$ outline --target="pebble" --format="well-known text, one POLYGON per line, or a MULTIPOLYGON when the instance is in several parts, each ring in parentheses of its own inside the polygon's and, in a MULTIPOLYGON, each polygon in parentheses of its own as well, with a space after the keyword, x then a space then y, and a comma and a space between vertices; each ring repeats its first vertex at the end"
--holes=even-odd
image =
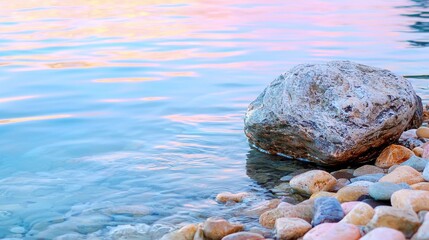
POLYGON ((388 169, 387 173, 391 173, 393 171, 398 167, 400 166, 397 164, 396 164, 392 166, 388 169))
POLYGON ((429 128, 425 127, 421 127, 417 129, 416 132, 417 137, 422 138, 429 138, 429 128))
POLYGON ((305 202, 295 205, 290 204, 286 205, 282 203, 276 208, 263 213, 260 217, 259 221, 261 225, 267 228, 273 228, 277 219, 286 217, 293 218, 300 218, 308 222, 310 222, 313 217, 313 204, 309 204, 309 201, 303 201, 305 202))
POLYGON ((15 226, 16 227, 12 227, 10 230, 11 233, 22 234, 26 232, 26 229, 23 227, 19 226, 15 226))
POLYGON ((365 203, 361 202, 356 205, 353 208, 340 222, 342 222, 356 225, 360 225, 364 226, 365 225, 371 220, 373 216, 375 211, 374 210, 371 206, 365 203))
POLYGON ((428 240, 429 238, 429 214, 426 214, 424 220, 422 224, 415 235, 414 235, 412 239, 415 240, 428 240))
POLYGON ((348 179, 352 178, 354 177, 353 173, 355 171, 352 169, 343 169, 335 171, 334 171, 330 173, 331 175, 337 179, 343 178, 348 179))
POLYGON ((274 199, 270 200, 267 200, 260 203, 247 209, 243 210, 243 215, 252 216, 259 216, 265 212, 269 210, 274 209, 281 203, 281 200, 279 199, 274 199))
POLYGON ((339 201, 335 198, 331 197, 321 197, 314 200, 314 215, 312 221, 312 226, 316 226, 323 223, 333 223, 338 222, 342 220, 344 216, 344 212, 339 201))
POLYGON ((424 210, 429 211, 429 191, 419 190, 402 189, 402 190, 397 191, 392 195, 391 199, 391 203, 393 207, 405 209, 411 209, 415 212, 418 212, 424 210))
POLYGON ((371 174, 384 173, 384 171, 383 169, 376 166, 370 165, 364 165, 354 170, 353 174, 356 178, 357 177, 364 175, 371 174))
POLYGON ((312 227, 308 222, 299 218, 280 218, 278 219, 277 219, 275 224, 276 234, 277 239, 286 240, 292 239, 296 239, 301 237, 311 229, 312 227))
POLYGON ((407 160, 412 156, 415 154, 412 151, 407 148, 400 145, 398 145, 392 144, 383 150, 376 160, 375 164, 377 167, 384 168, 388 168, 396 164, 399 164, 407 160))
POLYGON ((400 166, 409 166, 417 170, 418 171, 423 171, 425 167, 428 162, 429 161, 420 157, 414 156, 412 156, 406 161, 400 164, 400 166))
POLYGON ((369 195, 376 200, 390 200, 391 197, 393 193, 402 189, 410 189, 410 185, 403 183, 398 184, 389 182, 378 182, 371 185, 368 189, 369 195))
POLYGON ((249 196, 249 193, 243 192, 236 193, 226 192, 221 192, 223 193, 219 193, 216 197, 216 201, 224 203, 232 201, 233 202, 242 202, 244 198, 249 196))
POLYGON ((350 202, 345 202, 341 204, 341 206, 343 210, 346 215, 358 204, 361 202, 357 201, 352 201, 350 202))
POLYGON ((421 146, 423 150, 422 156, 423 158, 428 159, 429 157, 429 143, 425 143, 425 144, 421 146))
POLYGON ((379 180, 379 182, 405 183, 409 184, 410 185, 424 181, 422 174, 413 168, 409 166, 400 166, 379 180))
POLYGON ((364 175, 354 178, 350 179, 352 183, 358 181, 363 181, 376 182, 380 180, 385 174, 383 173, 376 173, 374 174, 370 174, 364 175))
POLYGON ((320 191, 322 192, 318 192, 311 195, 310 199, 314 199, 322 197, 335 197, 336 195, 337 194, 332 192, 320 191))
POLYGON ((244 228, 244 226, 240 224, 236 224, 230 223, 224 219, 220 218, 212 217, 206 220, 203 224, 202 229, 204 233, 204 236, 210 239, 215 240, 221 240, 223 237, 236 232, 242 231, 244 228))
POLYGON ((299 192, 304 194, 311 195, 314 193, 321 191, 328 191, 332 190, 335 186, 337 181, 332 175, 325 171, 321 170, 312 170, 298 175, 291 179, 290 184, 291 187, 299 192))
POLYGON ((349 183, 350 185, 350 180, 349 180, 345 178, 341 178, 337 179, 337 182, 333 189, 334 192, 335 190, 335 192, 344 187, 348 185, 349 183))
POLYGON ((425 179, 423 180, 429 181, 429 163, 428 163, 425 168, 423 172, 422 177, 425 179))
POLYGON ((344 202, 355 201, 360 198, 363 194, 364 195, 368 194, 368 187, 358 186, 345 186, 344 188, 340 189, 337 193, 337 198, 341 203, 344 202))
POLYGON ((414 147, 416 148, 412 148, 414 149, 412 150, 415 155, 419 157, 422 157, 423 153, 423 148, 419 147, 414 147))
POLYGON ((293 172, 288 174, 289 175, 286 175, 281 178, 280 177, 280 181, 289 181, 294 177, 302 173, 309 171, 308 169, 300 169, 298 170, 293 172))
POLYGON ((380 240, 384 239, 389 240, 406 240, 406 239, 402 232, 399 231, 391 228, 383 227, 379 227, 381 228, 377 228, 371 231, 359 240, 380 240))
POLYGON ((418 183, 411 185, 411 188, 415 190, 422 190, 429 191, 429 182, 420 182, 422 183, 418 183))
POLYGON ((324 223, 315 227, 308 232, 304 235, 303 240, 345 240, 343 239, 352 240, 358 240, 360 237, 360 232, 358 227, 354 225, 350 224, 342 223, 324 223))
POLYGON ((224 240, 264 240, 265 238, 261 235, 256 233, 246 232, 238 232, 226 236, 221 239, 224 240))
POLYGON ((193 240, 196 232, 197 232, 198 226, 197 224, 190 224, 183 227, 177 231, 172 232, 165 235, 160 239, 162 240, 193 240))
POLYGON ((352 183, 347 186, 357 186, 368 187, 373 184, 374 184, 374 182, 366 181, 356 181, 352 183))
POLYGON ((375 212, 373 217, 366 227, 369 231, 379 227, 386 227, 395 229, 402 232, 407 238, 411 237, 417 230, 420 225, 419 219, 416 213, 408 209, 403 209, 386 206, 379 206, 375 208, 375 212))

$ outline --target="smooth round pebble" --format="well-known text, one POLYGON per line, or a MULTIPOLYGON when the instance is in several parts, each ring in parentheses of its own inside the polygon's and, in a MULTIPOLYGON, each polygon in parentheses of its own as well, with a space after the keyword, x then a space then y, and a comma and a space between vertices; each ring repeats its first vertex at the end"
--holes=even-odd
POLYGON ((426 165, 429 161, 420 157, 414 156, 412 156, 406 161, 400 164, 400 166, 409 166, 413 168, 418 171, 423 171, 426 165))
POLYGON ((312 226, 316 226, 320 224, 329 222, 330 223, 338 222, 343 219, 344 215, 340 202, 335 198, 331 197, 321 197, 314 200, 314 215, 312 221, 312 226))
POLYGON ((337 198, 341 203, 343 202, 356 201, 360 196, 368 194, 368 187, 358 186, 345 186, 344 188, 340 189, 337 193, 337 198))
POLYGON ((391 201, 393 207, 398 208, 407 209, 411 209, 415 212, 418 212, 424 210, 429 211, 429 191, 419 190, 402 189, 392 194, 391 201))
POLYGON ((380 179, 379 182, 383 182, 402 183, 406 183, 410 185, 424 181, 422 174, 413 168, 409 166, 399 166, 394 170, 380 179))
POLYGON ((429 138, 429 128, 425 127, 421 127, 417 129, 416 132, 417 137, 422 138, 429 138))
POLYGON ((279 218, 278 220, 277 218, 275 225, 276 233, 276 237, 279 239, 283 240, 296 239, 301 237, 311 229, 312 227, 308 222, 302 219, 298 218, 279 218))
POLYGON ((409 149, 403 146, 399 145, 392 144, 383 150, 376 160, 375 164, 377 167, 384 168, 388 168, 396 164, 399 164, 407 160, 412 156, 415 154, 409 149))
POLYGON ((324 191, 328 191, 332 190, 335 186, 337 181, 336 178, 327 172, 322 170, 311 170, 304 173, 298 175, 294 177, 290 180, 290 186, 297 191, 304 194, 310 195, 317 192, 324 191))
POLYGON ((411 185, 411 188, 415 190, 422 190, 429 191, 429 182, 420 182, 422 183, 418 183, 411 185))
POLYGON ((371 174, 384 173, 384 170, 382 168, 372 165, 364 165, 354 170, 353 174, 356 178, 357 177, 364 175, 371 174))
POLYGON ((204 236, 214 240, 221 240, 223 237, 236 232, 242 231, 244 228, 244 226, 240 224, 236 224, 230 223, 224 219, 220 218, 212 217, 213 218, 208 218, 203 224, 202 229, 204 233, 204 236))
POLYGON ((368 191, 370 196, 376 200, 390 200, 391 197, 393 193, 402 189, 410 189, 410 185, 403 183, 398 184, 389 182, 377 182, 370 186, 369 185, 368 191))
POLYGON ((365 203, 361 202, 355 206, 354 207, 340 222, 342 222, 351 224, 364 226, 365 225, 371 220, 374 214, 374 209, 369 205, 365 203))
POLYGON ((402 232, 399 231, 391 228, 383 227, 379 227, 381 228, 377 228, 371 231, 359 240, 384 240, 382 239, 391 240, 406 240, 406 239, 402 232))
POLYGON ((303 240, 346 240, 358 240, 360 237, 360 231, 358 227, 354 225, 350 224, 342 223, 324 223, 315 227, 308 232, 304 235, 303 240))
POLYGON ((224 240, 264 240, 265 238, 261 235, 256 233, 246 232, 238 232, 226 236, 221 239, 224 240))
POLYGON ((416 148, 412 148, 414 149, 412 150, 415 155, 419 157, 422 157, 423 153, 423 148, 419 147, 414 147, 416 148))
POLYGON ((373 184, 374 184, 374 182, 366 181, 356 181, 346 186, 355 186, 368 187, 373 184))

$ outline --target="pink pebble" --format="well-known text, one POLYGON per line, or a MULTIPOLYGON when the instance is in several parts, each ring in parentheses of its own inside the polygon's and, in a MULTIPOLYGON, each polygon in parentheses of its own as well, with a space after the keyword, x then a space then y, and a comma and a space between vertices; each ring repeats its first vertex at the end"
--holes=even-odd
POLYGON ((345 223, 325 223, 318 225, 312 229, 304 235, 303 240, 346 240, 358 240, 360 237, 360 232, 358 227, 354 225, 345 223))
POLYGON ((346 202, 341 204, 341 206, 346 216, 358 203, 361 203, 358 201, 352 201, 350 202, 346 202))
POLYGON ((422 158, 426 158, 425 159, 429 158, 429 143, 426 143, 420 147, 424 148, 423 149, 422 158))
POLYGON ((371 231, 363 237, 362 236, 361 240, 379 240, 383 239, 396 240, 406 240, 406 239, 402 232, 401 232, 397 230, 385 227, 379 227, 381 228, 377 228, 371 231))

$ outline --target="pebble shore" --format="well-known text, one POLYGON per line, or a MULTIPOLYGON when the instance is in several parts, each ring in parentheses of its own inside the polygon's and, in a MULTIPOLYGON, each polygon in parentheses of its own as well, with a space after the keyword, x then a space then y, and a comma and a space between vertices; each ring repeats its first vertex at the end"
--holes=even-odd
MULTIPOLYGON (((308 169, 287 175, 281 178, 282 183, 273 189, 279 191, 288 189, 301 196, 303 201, 296 203, 285 197, 281 197, 263 201, 247 207, 241 214, 259 216, 259 224, 262 228, 249 228, 242 224, 216 217, 208 218, 205 222, 187 225, 163 236, 162 240, 245 240, 275 239, 286 240, 292 239, 315 240, 356 240, 378 240, 382 239, 397 240, 424 240, 429 239, 429 185, 429 127, 421 127, 403 132, 397 144, 393 144, 385 148, 373 163, 353 168, 347 168, 330 172, 318 169, 308 169)), ((216 200, 219 204, 234 205, 253 197, 251 193, 242 192, 236 193, 224 192, 217 195, 216 200)))

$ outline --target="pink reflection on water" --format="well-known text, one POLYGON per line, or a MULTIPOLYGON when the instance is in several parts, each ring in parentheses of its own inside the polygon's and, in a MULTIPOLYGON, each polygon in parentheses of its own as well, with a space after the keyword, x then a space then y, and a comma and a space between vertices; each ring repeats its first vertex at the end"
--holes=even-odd
POLYGON ((238 119, 242 117, 242 115, 238 114, 231 114, 218 116, 214 115, 202 114, 192 115, 188 115, 176 114, 174 115, 170 115, 162 117, 165 118, 171 121, 186 124, 192 125, 196 125, 200 123, 213 122, 219 122, 217 123, 226 122, 234 122, 238 119))

